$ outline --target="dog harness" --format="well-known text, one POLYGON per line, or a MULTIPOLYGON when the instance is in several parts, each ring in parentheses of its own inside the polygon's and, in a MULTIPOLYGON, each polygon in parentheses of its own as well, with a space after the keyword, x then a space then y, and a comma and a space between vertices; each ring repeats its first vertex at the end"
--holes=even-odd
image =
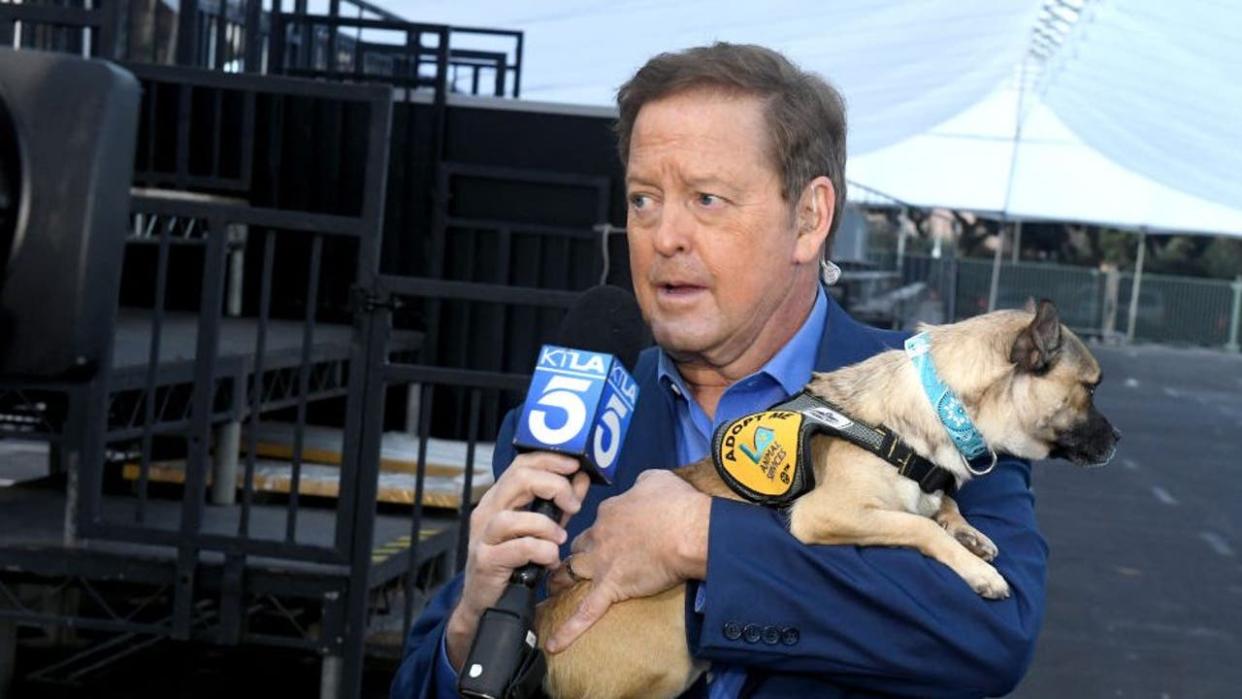
POLYGON ((939 491, 951 496, 956 490, 956 480, 952 473, 919 455, 893 432, 884 426, 874 427, 853 420, 832 404, 816 395, 805 391, 766 410, 746 415, 720 426, 713 435, 712 455, 717 472, 733 491, 749 501, 768 506, 784 507, 815 487, 814 469, 811 460, 810 439, 819 433, 842 438, 878 456, 897 468, 900 474, 915 481, 923 491, 930 494, 939 491))

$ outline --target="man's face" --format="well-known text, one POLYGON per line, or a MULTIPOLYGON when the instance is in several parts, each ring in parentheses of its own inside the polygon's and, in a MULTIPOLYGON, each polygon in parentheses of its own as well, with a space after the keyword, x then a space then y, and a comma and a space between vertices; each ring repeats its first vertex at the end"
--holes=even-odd
POLYGON ((657 342, 680 360, 702 358, 718 365, 728 364, 756 342, 774 317, 793 304, 795 280, 806 273, 797 266, 797 234, 789 203, 781 197, 781 179, 767 152, 768 143, 762 101, 755 97, 698 89, 666 97, 642 106, 632 131, 627 167, 628 233, 631 268, 637 298, 657 342))

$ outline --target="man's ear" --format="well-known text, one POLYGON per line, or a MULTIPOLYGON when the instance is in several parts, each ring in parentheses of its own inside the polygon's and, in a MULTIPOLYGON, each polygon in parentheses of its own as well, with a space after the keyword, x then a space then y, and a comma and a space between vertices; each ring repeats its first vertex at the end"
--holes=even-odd
POLYGON ((1061 325, 1057 308, 1051 300, 1041 299, 1036 306, 1034 320, 1020 331, 1011 348, 1010 359, 1021 372, 1043 373, 1051 366, 1059 354, 1061 347, 1061 325))
POLYGON ((835 189, 831 181, 825 176, 820 176, 809 182, 801 193, 795 214, 796 222, 797 241, 795 251, 795 262, 802 264, 818 262, 832 222, 837 214, 835 210, 835 189))

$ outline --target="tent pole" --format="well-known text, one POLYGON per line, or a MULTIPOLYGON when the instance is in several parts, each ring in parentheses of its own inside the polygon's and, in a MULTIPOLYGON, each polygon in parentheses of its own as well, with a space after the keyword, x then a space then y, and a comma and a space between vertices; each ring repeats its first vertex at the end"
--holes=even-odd
MULTIPOLYGON (((988 304, 988 312, 995 310, 997 301, 999 281, 1006 229, 1014 186, 1019 150, 1022 139, 1023 126, 1026 113, 1027 77, 1028 67, 1031 57, 1029 50, 1021 62, 1018 83, 1018 94, 1011 153, 1004 200, 1001 212, 1002 216, 993 262, 988 304)), ((1014 261, 1017 262, 1017 250, 1015 245, 1014 261)), ((1015 229, 1015 235, 1020 235, 1020 229, 1015 229)))
POLYGON ((1128 317, 1128 326, 1126 338, 1127 343, 1132 343, 1134 339, 1137 315, 1138 303, 1143 271, 1146 245, 1146 231, 1141 231, 1139 235, 1134 277, 1132 283, 1130 303, 1128 317))
POLYGON ((990 312, 996 309, 997 298, 1003 251, 1005 240, 1006 223, 1003 220, 998 230, 996 248, 994 254, 991 275, 988 303, 988 311, 990 312))
POLYGON ((1242 316, 1242 275, 1238 275, 1235 279, 1231 286, 1233 291, 1233 299, 1231 309, 1231 313, 1230 332, 1229 339, 1226 345, 1226 349, 1232 352, 1239 352, 1239 323, 1242 316))
POLYGON ((1014 235, 1012 247, 1012 264, 1018 264, 1020 257, 1020 252, 1022 232, 1022 220, 1020 219, 1014 222, 1014 235))
POLYGON ((898 228, 898 233, 895 266, 895 272, 904 273, 904 261, 906 242, 906 231, 904 226, 899 221, 898 228))

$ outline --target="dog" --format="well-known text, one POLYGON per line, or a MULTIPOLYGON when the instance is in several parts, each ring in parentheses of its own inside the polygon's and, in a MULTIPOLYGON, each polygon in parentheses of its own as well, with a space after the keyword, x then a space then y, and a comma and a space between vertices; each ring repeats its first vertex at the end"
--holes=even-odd
MULTIPOLYGON (((1042 300, 1035 309, 997 311, 953 324, 921 327, 936 374, 960 399, 992 457, 998 452, 1029 459, 1060 457, 1079 465, 1102 465, 1112 458, 1120 435, 1094 405, 1091 397, 1102 376, 1099 365, 1082 341, 1060 323, 1055 304, 1042 300)), ((803 543, 910 547, 949 566, 977 593, 990 600, 1009 597, 1009 585, 990 563, 999 551, 989 538, 969 524, 943 489, 929 493, 873 452, 838 436, 820 433, 809 440, 815 486, 788 505, 789 531, 803 543)), ((620 602, 567 649, 549 657, 544 689, 552 697, 674 697, 688 688, 707 667, 688 654, 684 614, 685 584, 653 596, 620 602)), ((891 350, 831 373, 815 374, 805 389, 859 423, 887 427, 918 454, 949 473, 958 488, 983 471, 966 462, 925 393, 922 377, 907 351, 891 350)), ((541 603, 535 620, 539 639, 545 639, 570 616, 590 587, 584 580, 541 603)), ((711 457, 675 471, 698 490, 713 496, 743 499, 723 481, 711 457)))

